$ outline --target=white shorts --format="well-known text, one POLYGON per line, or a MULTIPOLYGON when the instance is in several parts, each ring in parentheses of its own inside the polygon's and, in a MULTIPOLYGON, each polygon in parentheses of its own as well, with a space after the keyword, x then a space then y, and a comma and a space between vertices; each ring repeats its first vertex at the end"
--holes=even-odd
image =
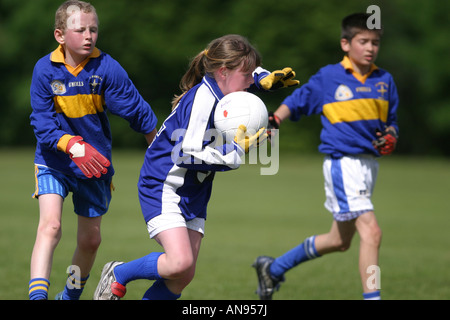
POLYGON ((378 162, 374 156, 366 155, 360 155, 356 156, 345 156, 339 159, 334 159, 328 156, 324 157, 323 170, 325 185, 326 200, 324 205, 326 209, 332 213, 335 220, 340 221, 346 221, 354 219, 364 213, 374 209, 371 199, 375 184, 378 171, 378 162))
POLYGON ((167 230, 179 227, 184 227, 198 232, 204 235, 205 219, 201 218, 195 218, 189 221, 185 220, 181 213, 163 213, 151 219, 147 222, 147 229, 149 233, 150 238, 152 238, 161 232, 167 230))

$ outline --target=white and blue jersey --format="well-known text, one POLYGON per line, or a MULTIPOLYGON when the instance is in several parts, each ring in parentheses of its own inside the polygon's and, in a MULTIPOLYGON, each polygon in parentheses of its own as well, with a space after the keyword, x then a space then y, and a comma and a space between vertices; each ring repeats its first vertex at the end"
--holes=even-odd
POLYGON ((214 111, 218 101, 224 96, 214 79, 206 75, 201 82, 186 93, 172 112, 164 122, 146 153, 138 184, 141 207, 146 222, 161 214, 179 213, 188 221, 197 218, 206 218, 207 204, 211 195, 213 179, 216 171, 225 171, 238 168, 241 163, 242 150, 233 144, 218 144, 216 132, 214 128, 214 111))

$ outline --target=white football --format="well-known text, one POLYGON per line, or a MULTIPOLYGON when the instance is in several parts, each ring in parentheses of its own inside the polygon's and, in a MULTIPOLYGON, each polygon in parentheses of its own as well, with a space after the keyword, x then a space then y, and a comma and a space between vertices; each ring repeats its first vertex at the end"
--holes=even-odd
POLYGON ((214 115, 214 124, 216 129, 222 134, 224 139, 229 143, 234 140, 237 128, 241 125, 245 125, 247 129, 248 135, 252 135, 262 128, 267 128, 268 122, 268 111, 263 101, 257 96, 251 93, 243 91, 237 91, 226 95, 217 104, 214 115))

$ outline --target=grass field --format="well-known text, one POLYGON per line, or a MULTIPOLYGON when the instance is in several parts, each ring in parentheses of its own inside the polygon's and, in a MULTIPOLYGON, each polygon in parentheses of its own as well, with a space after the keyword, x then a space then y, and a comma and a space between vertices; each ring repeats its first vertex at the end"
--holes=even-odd
MULTIPOLYGON (((281 155, 279 172, 273 176, 262 176, 258 165, 245 165, 236 171, 217 174, 209 210, 205 236, 200 253, 196 277, 183 293, 182 299, 255 300, 256 276, 251 265, 255 257, 262 254, 276 256, 296 245, 312 234, 327 232, 331 224, 331 216, 323 207, 324 194, 321 168, 322 156, 281 155)), ((380 171, 374 197, 376 213, 383 232, 383 239, 380 257, 382 299, 433 300, 450 299, 450 219, 449 215, 450 163, 449 159, 428 159, 393 156, 380 160, 380 171)), ((14 150, 0 149, 0 260, 1 300, 24 300, 28 298, 29 262, 38 222, 38 202, 31 198, 34 186, 33 149, 14 150)), ((115 189, 110 210, 103 220, 102 231, 103 240, 89 281, 82 298, 91 299, 99 278, 102 266, 110 260, 131 260, 160 249, 148 236, 140 211, 136 184, 144 154, 134 151, 115 151, 113 158, 117 173, 114 179, 115 189)), ((288 300, 361 299, 361 287, 357 268, 358 250, 358 239, 356 236, 348 252, 332 254, 301 265, 287 273, 285 282, 273 298, 288 300)), ((75 246, 76 218, 72 211, 71 197, 67 197, 63 217, 63 237, 55 253, 49 294, 51 298, 63 288, 67 270, 75 246)), ((141 280, 129 283, 126 299, 139 299, 152 282, 141 280)))

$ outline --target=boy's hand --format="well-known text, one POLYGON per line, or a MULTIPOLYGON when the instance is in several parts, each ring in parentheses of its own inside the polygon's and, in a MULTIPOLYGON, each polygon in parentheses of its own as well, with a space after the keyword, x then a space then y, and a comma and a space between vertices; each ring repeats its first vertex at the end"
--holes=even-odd
POLYGON ((396 130, 392 127, 388 127, 383 132, 378 129, 377 129, 376 133, 377 139, 373 141, 372 142, 373 146, 378 150, 381 155, 388 155, 392 153, 395 149, 397 143, 398 137, 396 130))
POLYGON ((267 130, 268 138, 271 139, 271 137, 275 135, 275 133, 271 131, 274 129, 279 129, 279 128, 281 121, 274 113, 275 112, 270 111, 268 114, 268 123, 267 130))
POLYGON ((258 146, 267 139, 268 135, 269 134, 265 133, 265 128, 261 128, 257 133, 252 136, 248 136, 246 135, 247 131, 247 129, 245 125, 240 125, 237 130, 234 140, 235 143, 239 145, 239 147, 245 151, 245 153, 248 153, 250 149, 254 146, 258 146))
POLYGON ((89 144, 83 141, 83 138, 80 136, 75 136, 69 140, 66 148, 66 152, 74 162, 88 179, 94 176, 98 178, 103 174, 107 174, 107 169, 110 165, 110 161, 89 144))
POLYGON ((270 73, 270 72, 261 68, 256 70, 255 71, 253 76, 256 84, 258 87, 268 91, 273 91, 280 88, 290 87, 299 85, 300 81, 292 79, 296 76, 295 71, 293 71, 291 67, 286 67, 281 70, 277 70, 270 73))

